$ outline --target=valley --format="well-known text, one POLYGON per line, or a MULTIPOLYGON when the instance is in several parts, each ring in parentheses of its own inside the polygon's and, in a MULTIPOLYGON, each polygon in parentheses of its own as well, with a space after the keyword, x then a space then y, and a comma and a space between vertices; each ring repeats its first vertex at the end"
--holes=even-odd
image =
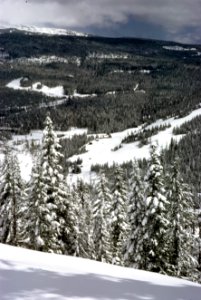
MULTIPOLYGON (((160 147, 167 148, 173 138, 178 141, 184 136, 172 134, 173 128, 180 126, 199 114, 201 87, 200 82, 201 70, 200 65, 201 59, 199 55, 201 49, 199 45, 184 45, 176 43, 141 39, 121 38, 116 39, 75 34, 64 35, 65 33, 53 31, 25 28, 10 30, 5 28, 0 30, 0 42, 1 52, 6 54, 1 56, 0 73, 0 124, 2 136, 9 136, 12 131, 16 134, 29 134, 29 131, 42 129, 44 120, 47 113, 51 116, 56 130, 66 131, 71 127, 86 128, 89 136, 96 137, 91 145, 86 147, 88 151, 80 156, 83 161, 82 171, 90 177, 91 167, 97 164, 107 164, 111 165, 115 162, 124 163, 136 158, 143 159, 148 157, 150 142, 157 141, 160 147), (136 137, 131 144, 121 143, 129 133, 139 131, 141 136, 136 137), (157 124, 170 126, 157 133, 147 133, 147 129, 158 126, 157 124), (101 134, 106 134, 107 138, 100 140, 101 134), (96 154, 104 150, 104 157, 96 154), (142 141, 142 132, 144 136, 142 141)), ((201 177, 195 169, 195 163, 192 164, 187 153, 182 153, 183 160, 183 175, 188 181, 192 181, 197 191, 201 190, 200 179, 196 182, 184 172, 187 162, 192 174, 196 172, 196 176, 201 177)), ((200 146, 196 145, 196 155, 191 153, 194 161, 200 158, 200 146)), ((71 156, 71 161, 77 159, 80 155, 71 156)))
POLYGON ((187 45, 173 42, 132 38, 106 38, 66 31, 22 27, 24 28, 0 29, 0 162, 2 183, 0 193, 1 198, 0 242, 44 252, 49 252, 91 259, 127 267, 132 267, 200 282, 201 254, 200 248, 201 166, 201 55, 201 45, 187 45))

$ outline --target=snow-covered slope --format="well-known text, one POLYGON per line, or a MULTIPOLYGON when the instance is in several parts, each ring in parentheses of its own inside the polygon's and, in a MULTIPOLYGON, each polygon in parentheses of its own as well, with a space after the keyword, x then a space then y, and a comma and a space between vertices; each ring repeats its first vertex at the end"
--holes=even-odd
POLYGON ((65 29, 51 28, 42 27, 30 26, 17 25, 15 26, 9 26, 0 25, 0 29, 10 29, 10 31, 14 30, 18 30, 23 31, 29 33, 39 34, 48 35, 57 35, 74 36, 89 36, 86 34, 70 30, 65 29))
POLYGON ((149 144, 139 147, 139 141, 135 142, 126 144, 122 143, 122 140, 129 135, 134 132, 136 133, 142 130, 142 126, 135 128, 128 129, 124 131, 114 133, 109 136, 105 134, 97 134, 95 140, 85 146, 87 152, 79 155, 75 155, 69 159, 72 161, 76 161, 78 158, 82 159, 82 173, 77 175, 78 174, 69 174, 69 183, 76 182, 79 177, 85 181, 92 182, 93 180, 93 174, 91 174, 91 166, 97 164, 103 165, 107 163, 110 167, 113 163, 120 164, 130 161, 134 159, 138 159, 149 158, 150 148, 150 144, 153 143, 157 144, 160 150, 169 147, 172 138, 176 141, 178 141, 184 136, 180 135, 173 135, 173 129, 180 126, 186 122, 191 120, 197 116, 201 115, 201 108, 198 108, 190 113, 186 116, 181 118, 171 118, 164 120, 159 120, 146 127, 146 129, 153 128, 159 126, 169 125, 170 127, 160 131, 149 139, 149 144))
MULTIPOLYGON (((47 106, 55 106, 60 104, 66 101, 69 97, 69 95, 65 95, 65 91, 63 86, 59 86, 53 87, 51 88, 45 85, 41 84, 41 82, 36 82, 29 86, 25 87, 21 86, 21 80, 25 79, 22 76, 21 78, 15 79, 10 82, 5 86, 7 87, 16 90, 32 91, 37 92, 44 94, 49 97, 58 98, 64 98, 64 101, 62 102, 55 102, 44 106, 47 106)), ((76 89, 74 92, 70 97, 81 98, 95 97, 98 95, 96 94, 83 94, 77 93, 76 89)), ((42 107, 44 107, 43 104, 42 107)))
POLYGON ((43 85, 39 82, 34 83, 32 86, 28 87, 21 87, 20 81, 21 83, 22 78, 18 78, 10 82, 6 85, 9 88, 13 88, 11 89, 19 90, 34 91, 42 93, 50 97, 59 97, 59 98, 64 96, 64 90, 63 86, 59 86, 51 88, 44 85, 43 85))
POLYGON ((129 268, 125 268, 79 258, 43 253, 0 244, 0 300, 41 300, 45 299, 58 300, 66 300, 70 299, 83 300, 111 300, 121 300, 119 299, 130 300, 200 300, 201 290, 201 285, 184 280, 129 268))
MULTIPOLYGON (((149 158, 150 148, 150 144, 154 143, 158 144, 159 150, 169 146, 172 138, 176 141, 179 141, 184 135, 173 135, 173 129, 180 126, 186 122, 191 120, 197 116, 201 115, 201 107, 193 111, 184 117, 180 118, 171 118, 164 120, 159 120, 146 127, 148 129, 159 126, 170 125, 168 127, 149 138, 149 144, 139 147, 139 143, 138 141, 126 144, 122 143, 122 140, 134 132, 140 132, 143 128, 143 126, 128 129, 121 132, 116 132, 109 135, 104 133, 102 134, 93 134, 94 140, 86 144, 86 152, 78 155, 74 155, 68 159, 72 162, 76 162, 78 158, 82 159, 81 172, 80 174, 75 174, 69 173, 68 178, 68 183, 71 184, 76 183, 79 178, 87 182, 93 184, 97 177, 95 173, 91 172, 91 166, 98 164, 103 165, 107 163, 110 167, 113 163, 120 164, 136 159, 149 158)), ((18 156, 20 163, 21 171, 23 179, 27 181, 30 177, 32 162, 32 158, 30 154, 25 152, 24 150, 18 147, 18 156)), ((29 135, 13 136, 12 142, 23 143, 26 141, 36 140, 41 141, 42 131, 32 131, 29 135)), ((57 133, 66 137, 72 137, 73 135, 77 135, 87 133, 87 129, 76 129, 74 128, 69 131, 63 132, 57 132, 57 133)), ((0 158, 1 161, 4 158, 0 158)))

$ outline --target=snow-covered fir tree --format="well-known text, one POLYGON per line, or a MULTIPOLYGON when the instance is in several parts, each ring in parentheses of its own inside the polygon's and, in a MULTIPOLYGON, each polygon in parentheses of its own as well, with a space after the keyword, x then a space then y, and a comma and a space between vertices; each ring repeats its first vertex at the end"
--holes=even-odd
POLYGON ((29 195, 30 199, 30 217, 27 226, 31 229, 27 232, 31 232, 31 237, 25 238, 24 242, 33 243, 33 247, 39 250, 48 252, 65 253, 71 254, 74 250, 71 248, 74 246, 73 217, 73 213, 71 213, 71 198, 64 180, 63 171, 60 162, 61 155, 60 150, 61 147, 58 141, 56 134, 53 129, 53 125, 49 115, 45 122, 45 128, 43 134, 42 146, 40 160, 40 165, 36 167, 34 172, 30 191, 29 195))
POLYGON ((102 173, 99 178, 96 188, 97 194, 96 198, 94 202, 93 209, 94 229, 93 234, 95 254, 96 260, 104 262, 111 262, 112 260, 111 248, 110 231, 110 223, 109 219, 111 210, 111 195, 106 178, 104 173, 102 173))
POLYGON ((77 255, 77 251, 78 229, 78 225, 79 205, 78 200, 76 196, 76 194, 73 188, 72 187, 71 192, 69 187, 65 185, 64 187, 65 195, 63 203, 63 209, 61 205, 59 211, 61 226, 61 231, 60 238, 64 246, 64 254, 76 256, 77 255))
POLYGON ((21 234, 22 236, 22 241, 25 246, 32 249, 40 251, 48 251, 45 241, 49 234, 49 225, 50 227, 49 221, 46 217, 48 210, 46 200, 47 200, 44 182, 43 183, 41 172, 42 174, 42 170, 40 165, 40 161, 37 161, 34 165, 32 171, 31 179, 29 185, 27 189, 27 209, 24 215, 24 227, 21 234))
POLYGON ((170 245, 169 249, 170 257, 170 263, 172 267, 173 275, 180 277, 184 276, 192 278, 195 274, 195 270, 197 266, 197 261, 194 256, 195 252, 196 239, 194 235, 193 230, 195 223, 195 215, 193 207, 194 206, 192 196, 193 196, 187 184, 184 184, 179 171, 178 164, 178 158, 174 163, 172 170, 170 179, 168 195, 168 199, 170 203, 170 216, 169 239, 170 245))
POLYGON ((60 186, 63 180, 61 167, 59 163, 61 158, 60 149, 61 147, 59 143, 56 135, 53 129, 53 124, 49 116, 45 119, 45 128, 43 134, 41 157, 40 165, 41 163, 41 175, 42 183, 44 187, 44 194, 43 199, 45 202, 46 210, 45 221, 48 228, 49 226, 49 231, 45 233, 43 240, 44 244, 43 247, 43 251, 54 252, 60 253, 63 249, 63 246, 59 238, 61 231, 61 223, 58 214, 59 206, 63 204, 63 191, 60 186))
POLYGON ((148 172, 146 180, 148 185, 146 192, 146 209, 145 216, 142 222, 145 227, 146 225, 146 230, 144 238, 145 249, 147 253, 145 267, 146 271, 147 270, 163 273, 167 273, 169 269, 168 257, 167 244, 167 231, 169 224, 167 212, 168 212, 168 201, 166 197, 166 193, 164 188, 163 175, 163 168, 157 151, 156 144, 151 146, 149 165, 148 166, 148 172))
POLYGON ((94 252, 93 233, 93 221, 92 206, 92 202, 91 195, 89 189, 89 187, 81 180, 79 180, 77 184, 76 190, 78 202, 79 203, 78 218, 79 231, 81 238, 79 243, 82 249, 83 253, 80 257, 90 258, 94 258, 95 256, 94 252))
POLYGON ((24 189, 20 173, 19 164, 16 156, 12 153, 8 147, 5 152, 5 156, 3 164, 1 180, 0 191, 0 242, 4 243, 8 243, 14 245, 18 245, 20 236, 19 237, 21 222, 21 217, 23 202, 23 193, 24 189))
POLYGON ((126 266, 133 267, 141 269, 146 269, 146 257, 147 255, 145 245, 145 237, 146 231, 145 224, 146 226, 145 219, 145 188, 142 176, 139 169, 137 162, 132 163, 132 171, 130 181, 130 193, 128 205, 128 221, 129 227, 128 238, 125 244, 124 260, 126 266))
POLYGON ((113 264, 122 265, 123 263, 123 248, 126 238, 128 226, 127 219, 127 212, 126 208, 127 196, 127 189, 122 168, 118 166, 116 166, 114 174, 114 184, 112 192, 111 216, 111 233, 112 255, 112 262, 113 264))
POLYGON ((73 217, 75 228, 75 235, 74 246, 74 250, 72 254, 73 256, 82 257, 87 257, 86 249, 85 247, 85 243, 83 246, 83 241, 84 237, 83 232, 82 232, 84 224, 83 219, 83 214, 81 214, 81 202, 77 192, 77 190, 75 186, 73 186, 73 190, 71 192, 71 197, 73 198, 74 204, 73 217))

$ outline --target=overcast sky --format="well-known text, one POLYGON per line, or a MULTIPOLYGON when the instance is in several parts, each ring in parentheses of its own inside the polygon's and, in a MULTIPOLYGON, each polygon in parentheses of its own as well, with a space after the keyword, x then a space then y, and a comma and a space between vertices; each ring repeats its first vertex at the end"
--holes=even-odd
POLYGON ((110 36, 127 36, 174 40, 189 43, 201 43, 201 0, 0 0, 0 23, 6 25, 30 25, 43 26, 73 29, 95 34, 110 36))

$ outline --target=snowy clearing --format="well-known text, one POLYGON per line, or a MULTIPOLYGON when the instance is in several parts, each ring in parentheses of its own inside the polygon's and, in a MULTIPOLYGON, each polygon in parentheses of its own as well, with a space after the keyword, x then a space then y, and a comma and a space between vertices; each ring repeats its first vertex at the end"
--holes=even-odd
POLYGON ((98 164, 102 165, 108 163, 109 166, 113 165, 114 163, 119 164, 135 159, 149 158, 150 144, 153 143, 157 143, 160 150, 169 147, 172 138, 178 142, 184 135, 173 135, 173 129, 180 126, 186 122, 191 120, 197 116, 201 114, 201 108, 200 108, 193 111, 188 115, 182 118, 171 118, 164 120, 159 120, 150 125, 145 128, 150 129, 158 126, 169 125, 171 126, 159 132, 151 137, 149 144, 141 147, 138 146, 139 142, 136 142, 127 144, 123 144, 122 140, 129 135, 134 132, 139 132, 142 130, 142 126, 135 128, 128 129, 124 131, 114 133, 109 136, 102 134, 96 135, 96 139, 90 143, 86 145, 87 152, 79 155, 75 155, 68 160, 75 161, 79 158, 83 159, 82 160, 82 173, 77 175, 75 174, 69 174, 69 182, 76 182, 78 178, 80 178, 88 182, 93 182, 93 175, 90 170, 92 165, 98 164), (119 148, 115 152, 113 148, 119 148))
POLYGON ((195 48, 185 48, 181 46, 176 45, 174 46, 163 46, 163 49, 175 51, 197 51, 197 49, 195 48))
MULTIPOLYGON (((132 133, 140 132, 144 127, 143 125, 138 127, 125 130, 121 132, 117 132, 110 135, 104 134, 93 134, 94 140, 86 144, 86 152, 81 154, 70 157, 69 161, 73 162, 77 161, 78 158, 82 160, 81 169, 81 174, 73 174, 69 173, 67 180, 70 185, 77 182, 78 179, 82 179, 86 182, 93 184, 97 180, 97 175, 91 171, 91 166, 96 164, 103 165, 107 163, 110 167, 114 164, 121 164, 136 159, 149 159, 150 143, 157 143, 159 150, 169 147, 172 138, 179 142, 183 135, 173 135, 173 129, 180 126, 186 122, 191 120, 197 116, 201 115, 201 108, 200 108, 193 111, 188 115, 182 118, 171 118, 164 120, 159 120, 149 125, 144 129, 150 129, 159 126, 169 125, 170 127, 160 131, 149 138, 149 144, 139 147, 139 141, 126 144, 122 143, 122 140, 132 133)), ((30 177, 32 165, 32 156, 27 152, 25 152, 23 147, 18 146, 16 148, 18 152, 18 157, 20 161, 21 172, 24 180, 28 181, 30 177)), ((32 131, 27 135, 14 135, 12 139, 12 143, 19 144, 33 140, 41 142, 42 136, 42 131, 32 131)), ((87 133, 87 129, 70 128, 70 130, 62 132, 57 132, 61 138, 70 138, 75 135, 79 135, 87 133)))
MULTIPOLYGON (((34 130, 29 133, 30 134, 24 135, 14 135, 13 134, 12 139, 9 143, 13 147, 14 151, 18 158, 20 167, 22 179, 28 182, 30 178, 33 164, 33 158, 29 151, 27 151, 25 146, 26 142, 30 142, 33 141, 37 142, 40 144, 42 142, 43 132, 42 130, 34 130)), ((87 129, 83 128, 79 128, 73 127, 66 131, 56 131, 57 135, 58 136, 62 139, 71 139, 73 136, 87 134, 87 129)), ((4 158, 4 156, 1 151, 0 154, 0 162, 2 162, 4 158)))
POLYGON ((95 97, 98 95, 96 94, 81 94, 76 92, 78 91, 75 90, 72 96, 72 97, 79 98, 95 97))
POLYGON ((11 88, 15 90, 19 90, 32 91, 39 92, 44 94, 50 97, 63 97, 64 95, 64 90, 63 86, 59 86, 51 88, 45 85, 42 85, 39 81, 31 85, 33 86, 27 87, 22 87, 21 84, 21 80, 23 79, 22 77, 17 79, 16 79, 7 84, 6 87, 11 88))
POLYGON ((93 58, 100 59, 128 59, 129 56, 127 54, 123 54, 107 53, 109 54, 101 53, 97 53, 96 52, 89 54, 87 57, 87 59, 95 59, 93 58))
POLYGON ((95 97, 98 95, 96 94, 82 94, 78 93, 75 89, 72 95, 65 95, 65 92, 63 86, 52 87, 52 88, 49 87, 40 83, 40 82, 33 83, 31 86, 25 87, 21 86, 21 81, 27 79, 22 77, 14 80, 13 80, 6 85, 6 87, 16 90, 32 91, 42 93, 46 95, 47 96, 57 98, 64 98, 65 96, 65 99, 62 99, 59 103, 58 101, 49 103, 47 104, 41 104, 40 107, 46 107, 59 105, 63 103, 70 97, 81 98, 95 97))
MULTIPOLYGON (((41 143, 43 135, 43 131, 41 130, 31 130, 29 134, 25 135, 13 135, 12 137, 12 141, 16 143, 21 142, 29 141, 33 140, 38 141, 41 143)), ((80 128, 72 127, 68 129, 70 130, 64 131, 55 131, 57 135, 58 136, 62 136, 62 138, 71 138, 76 135, 80 135, 87 134, 87 129, 85 128, 80 128)))
POLYGON ((152 71, 148 69, 147 69, 140 70, 140 73, 145 74, 150 74, 151 72, 152 71))
POLYGON ((125 268, 85 259, 45 253, 0 244, 0 300, 40 300, 44 299, 63 300, 71 299, 100 300, 120 299, 129 300, 200 300, 201 290, 201 285, 192 282, 145 271, 137 270, 130 268, 125 268))
POLYGON ((52 63, 69 63, 69 60, 63 57, 53 56, 48 56, 42 55, 44 56, 37 57, 25 58, 21 58, 17 59, 16 58, 17 62, 21 62, 29 64, 40 64, 40 65, 52 63))
MULTIPOLYGON (((38 57, 23 58, 25 57, 13 59, 12 62, 14 63, 16 62, 21 64, 32 65, 32 64, 39 65, 44 65, 52 63, 58 63, 69 64, 71 63, 76 65, 79 67, 81 63, 81 58, 76 56, 67 57, 51 56, 46 55, 43 55, 38 57)), ((65 75, 72 78, 73 77, 75 76, 71 74, 69 74, 65 75)))

